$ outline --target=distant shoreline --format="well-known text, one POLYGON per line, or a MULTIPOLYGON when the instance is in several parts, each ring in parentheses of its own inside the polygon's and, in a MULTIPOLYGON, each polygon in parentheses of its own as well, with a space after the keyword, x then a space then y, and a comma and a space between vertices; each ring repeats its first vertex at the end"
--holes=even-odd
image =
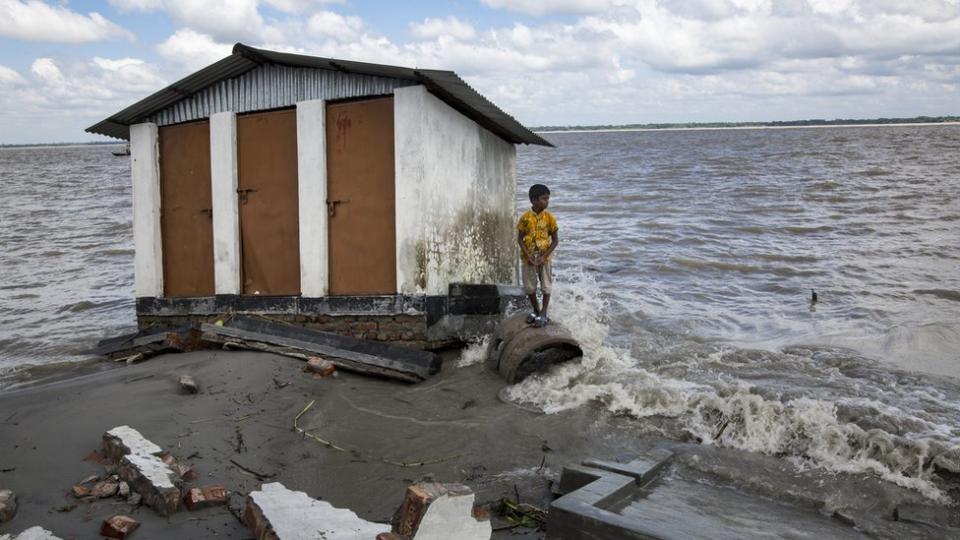
POLYGON ((838 128, 881 127, 912 127, 935 126, 955 126, 960 125, 960 121, 947 121, 943 122, 876 123, 797 125, 758 125, 736 126, 688 126, 666 127, 626 127, 594 128, 555 129, 543 130, 536 128, 531 129, 536 133, 541 134, 573 133, 636 132, 669 131, 698 131, 721 130, 744 130, 785 129, 838 128))

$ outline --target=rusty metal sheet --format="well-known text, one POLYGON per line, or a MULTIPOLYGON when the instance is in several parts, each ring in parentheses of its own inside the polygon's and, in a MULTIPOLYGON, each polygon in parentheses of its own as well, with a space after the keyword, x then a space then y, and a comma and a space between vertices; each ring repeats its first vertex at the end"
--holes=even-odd
POLYGON ((328 104, 326 112, 326 134, 328 181, 329 250, 329 293, 333 295, 396 294, 394 142, 393 97, 328 104))
POLYGON ((238 193, 241 235, 242 293, 249 295, 295 295, 300 293, 298 177, 296 127, 296 114, 292 109, 237 116, 238 148, 238 193))
POLYGON ((214 294, 214 270, 209 128, 208 121, 159 127, 159 152, 161 195, 161 233, 163 260, 164 297, 210 296, 214 294))

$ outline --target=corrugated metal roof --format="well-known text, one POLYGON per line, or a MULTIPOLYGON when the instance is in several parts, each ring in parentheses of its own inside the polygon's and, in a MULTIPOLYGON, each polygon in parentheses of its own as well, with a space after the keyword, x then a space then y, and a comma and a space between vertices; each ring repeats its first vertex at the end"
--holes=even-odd
POLYGON ((239 43, 234 46, 233 54, 190 75, 88 128, 87 132, 123 139, 129 139, 129 126, 143 121, 204 89, 223 81, 240 76, 263 64, 272 64, 328 70, 344 73, 397 79, 423 85, 432 93, 452 107, 508 142, 549 146, 554 145, 529 130, 469 86, 452 71, 423 70, 286 53, 253 48, 239 43))

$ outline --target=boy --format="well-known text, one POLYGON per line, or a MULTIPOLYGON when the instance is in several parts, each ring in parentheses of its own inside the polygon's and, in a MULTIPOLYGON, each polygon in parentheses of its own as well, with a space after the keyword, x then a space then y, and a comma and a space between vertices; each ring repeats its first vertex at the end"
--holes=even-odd
POLYGON ((517 225, 518 233, 518 241, 522 254, 522 278, 524 290, 530 301, 534 311, 527 316, 527 322, 537 327, 544 327, 548 322, 547 312, 549 304, 552 281, 552 271, 550 257, 559 242, 557 219, 545 209, 549 206, 550 190, 546 185, 536 184, 530 187, 528 195, 531 202, 531 210, 525 212, 520 218, 517 225), (538 279, 543 297, 542 307, 538 305, 536 291, 538 279))

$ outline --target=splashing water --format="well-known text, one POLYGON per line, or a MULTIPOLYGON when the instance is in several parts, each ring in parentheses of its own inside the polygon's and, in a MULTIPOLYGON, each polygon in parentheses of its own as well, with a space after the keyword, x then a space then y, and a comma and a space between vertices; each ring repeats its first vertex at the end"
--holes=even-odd
POLYGON ((934 474, 933 465, 960 473, 955 457, 960 451, 960 432, 956 427, 960 412, 954 396, 959 392, 955 382, 885 369, 851 351, 797 347, 776 352, 743 350, 652 335, 638 335, 633 350, 610 343, 609 326, 603 319, 608 304, 592 276, 577 270, 557 279, 551 307, 555 319, 568 327, 584 349, 583 360, 563 364, 506 389, 502 396, 516 404, 531 405, 548 414, 593 403, 613 413, 644 419, 657 417, 671 420, 674 431, 667 436, 784 457, 801 466, 815 466, 838 472, 874 474, 886 480, 916 490, 939 503, 949 500, 934 474))

